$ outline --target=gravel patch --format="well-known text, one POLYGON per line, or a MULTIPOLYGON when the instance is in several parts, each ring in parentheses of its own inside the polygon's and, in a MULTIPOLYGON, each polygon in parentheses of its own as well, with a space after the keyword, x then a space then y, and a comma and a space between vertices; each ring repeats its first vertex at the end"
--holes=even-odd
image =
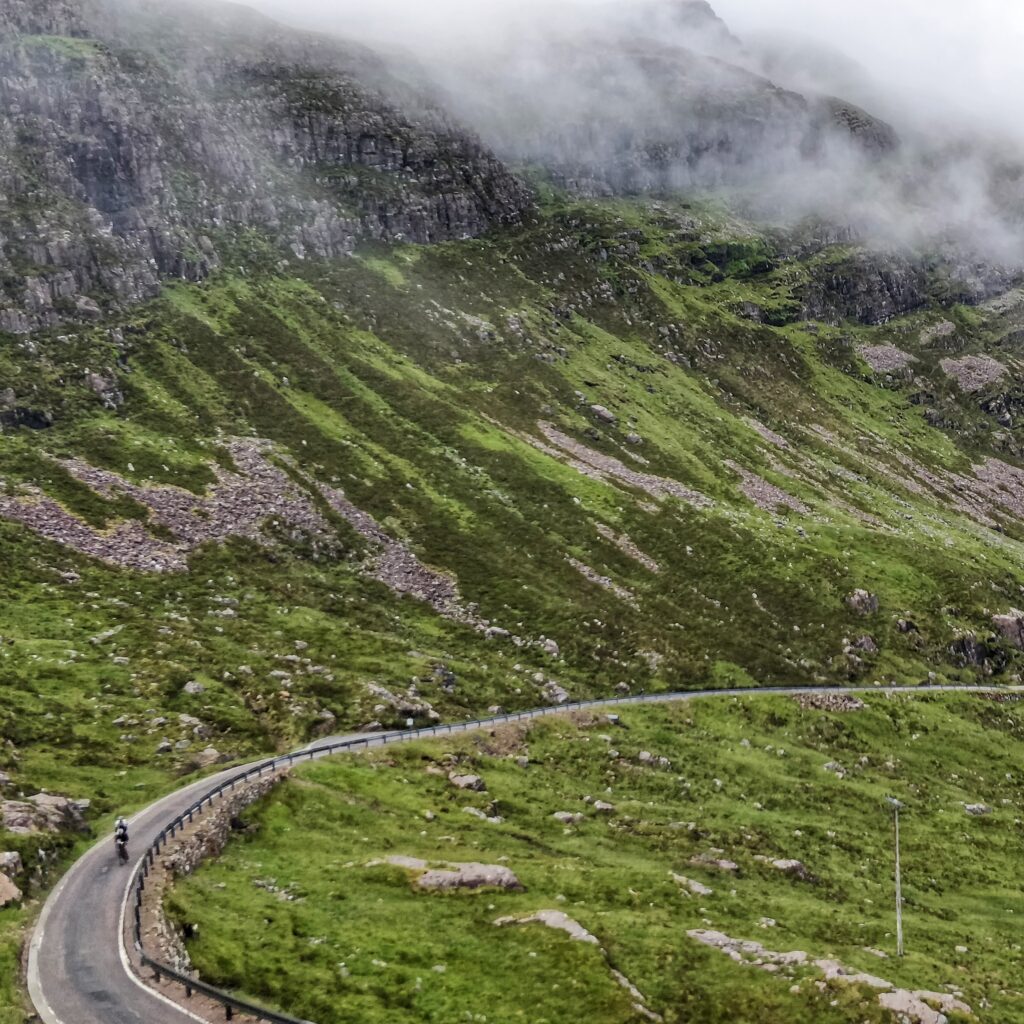
POLYGON ((874 346, 860 346, 857 350, 858 354, 871 368, 875 373, 896 373, 904 370, 912 363, 917 361, 915 357, 892 345, 878 345, 874 346))
POLYGON ((999 381, 1009 371, 1003 364, 988 356, 970 355, 957 360, 949 359, 942 360, 940 365, 944 373, 953 378, 965 393, 974 393, 982 390, 986 387, 999 381))

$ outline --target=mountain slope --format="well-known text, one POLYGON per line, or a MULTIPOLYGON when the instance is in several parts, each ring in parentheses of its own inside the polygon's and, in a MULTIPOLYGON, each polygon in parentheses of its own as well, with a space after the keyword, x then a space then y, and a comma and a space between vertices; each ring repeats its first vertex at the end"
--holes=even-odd
MULTIPOLYGON (((31 901, 81 839, 73 827, 9 832, 35 814, 22 798, 46 791, 92 801, 85 824, 154 798, 182 775, 345 728, 389 726, 629 691, 802 682, 1018 681, 1024 660, 1024 439, 1021 434, 1024 303, 1015 273, 956 251, 873 250, 841 223, 762 224, 729 194, 618 199, 605 188, 565 190, 565 167, 533 169, 528 186, 451 118, 408 90, 394 64, 356 46, 284 32, 241 9, 208 5, 174 21, 150 3, 115 21, 97 4, 6 4, 2 49, 0 404, 0 785, 5 849, 21 854, 16 882, 31 901)), ((25 908, 0 908, 1 955, 13 966, 25 908)), ((727 154, 731 107, 701 122, 727 154)), ((800 104, 780 92, 766 104, 800 104)))

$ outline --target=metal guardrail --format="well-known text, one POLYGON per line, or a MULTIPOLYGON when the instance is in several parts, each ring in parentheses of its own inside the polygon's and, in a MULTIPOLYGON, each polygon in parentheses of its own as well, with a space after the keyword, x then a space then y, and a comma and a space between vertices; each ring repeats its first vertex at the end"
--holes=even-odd
MULTIPOLYGON (((306 748, 258 764, 225 780, 207 792, 164 827, 147 850, 136 870, 133 931, 134 945, 143 966, 153 970, 156 981, 166 978, 184 987, 187 997, 197 991, 224 1006, 227 1020, 232 1020, 236 1011, 273 1024, 309 1024, 313 1023, 262 1007, 181 972, 148 956, 142 946, 142 904, 147 878, 162 848, 218 798, 243 784, 303 761, 311 761, 343 752, 437 736, 454 734, 596 707, 609 707, 672 702, 711 696, 791 695, 809 692, 808 687, 765 687, 648 694, 576 702, 490 717, 461 723, 379 734, 306 748)), ((813 688, 813 692, 910 692, 988 692, 982 687, 922 686, 918 687, 857 687, 813 688)))

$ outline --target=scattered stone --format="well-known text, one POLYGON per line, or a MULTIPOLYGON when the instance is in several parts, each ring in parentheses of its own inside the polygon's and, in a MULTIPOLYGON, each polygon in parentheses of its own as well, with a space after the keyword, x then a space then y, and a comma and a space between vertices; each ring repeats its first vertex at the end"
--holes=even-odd
POLYGON ((802 881, 814 881, 814 877, 809 871, 803 862, 795 859, 775 859, 770 862, 771 866, 777 870, 792 877, 802 881))
POLYGON ((599 813, 611 814, 615 813, 615 807, 613 804, 600 800, 595 800, 592 806, 599 813))
POLYGON ((583 820, 585 816, 581 813, 565 812, 556 812, 551 816, 564 825, 573 825, 578 823, 583 820))
POLYGON ((948 994, 919 991, 896 990, 879 995, 879 1003, 886 1009, 896 1015, 898 1019, 911 1021, 915 1024, 948 1024, 947 1014, 954 1012, 971 1016, 971 1009, 965 1003, 948 994), (936 1004, 940 1009, 935 1009, 936 1004))
POLYGON ((193 680, 185 683, 183 687, 183 692, 187 694, 195 696, 202 695, 205 691, 205 687, 200 683, 193 680))
POLYGON ((551 457, 564 461, 582 475, 601 482, 617 482, 644 492, 658 500, 674 498, 699 508, 710 508, 715 504, 705 496, 676 481, 637 471, 627 466, 619 460, 588 448, 545 421, 537 425, 549 444, 530 435, 516 435, 551 457))
POLYGON ((862 589, 857 589, 846 598, 845 602, 848 608, 858 614, 864 616, 869 616, 877 613, 880 608, 880 602, 878 596, 862 589))
POLYGON ((567 561, 583 576, 591 582, 613 593, 627 604, 636 606, 636 597, 630 590, 616 583, 609 577, 601 575, 598 571, 573 557, 567 557, 567 561))
POLYGON ((501 824, 505 820, 500 816, 495 815, 490 816, 485 812, 475 807, 464 807, 463 812, 492 824, 501 824))
POLYGON ((21 856, 18 852, 11 851, 9 852, 0 852, 0 872, 12 878, 20 874, 23 870, 23 864, 21 856))
POLYGON ((560 648, 557 642, 548 638, 544 638, 541 642, 541 646, 544 652, 554 657, 558 657, 560 653, 560 648))
POLYGON ((193 762, 198 768, 203 769, 210 767, 217 764, 224 763, 230 760, 230 755, 223 754, 213 747, 209 746, 203 750, 194 757, 193 762))
POLYGON ((543 695, 549 704, 556 705, 561 705, 569 702, 571 696, 566 689, 554 681, 550 679, 544 686, 542 690, 543 695))
POLYGON ((483 779, 478 775, 469 774, 465 775, 460 775, 452 773, 448 775, 448 781, 458 789, 479 792, 486 792, 486 786, 483 779))
POLYGON ((168 738, 164 738, 158 745, 156 749, 156 754, 164 754, 172 752, 174 746, 168 738))
POLYGON ((591 413, 600 421, 609 425, 613 425, 617 424, 618 420, 617 416, 605 407, 600 405, 592 405, 590 408, 591 413))
POLYGON ((978 803, 974 804, 968 804, 964 806, 965 811, 968 815, 977 817, 990 815, 993 811, 993 808, 983 803, 978 803))
POLYGON ((998 633, 1011 644, 1020 649, 1024 650, 1024 612, 1014 609, 1007 614, 994 616, 992 621, 998 633))
POLYGON ((819 693, 796 696, 794 700, 805 710, 816 710, 834 713, 849 713, 863 710, 867 705, 859 698, 851 695, 839 694, 819 693))
POLYGON ((485 888, 509 891, 524 891, 524 887, 514 873, 507 867, 500 865, 487 865, 479 863, 451 863, 442 869, 438 868, 427 870, 416 879, 417 888, 429 891, 474 890, 485 888))
POLYGON ((944 320, 921 331, 920 338, 921 344, 926 345, 938 338, 942 338, 952 336, 956 331, 956 325, 948 320, 944 320))
POLYGON ((581 925, 561 911, 553 910, 543 910, 526 917, 509 916, 497 919, 494 924, 500 927, 511 925, 521 925, 533 923, 540 923, 550 928, 562 931, 569 935, 573 940, 595 945, 599 945, 598 939, 581 925))
POLYGON ((714 890, 700 882, 675 873, 670 873, 672 878, 675 883, 688 889, 692 894, 700 896, 709 896, 713 895, 714 890))
POLYGON ((870 987, 879 992, 878 999, 879 1005, 897 1015, 897 1019, 907 1024, 948 1024, 947 1014, 956 1013, 969 1017, 974 1013, 969 1006, 951 994, 899 989, 887 980, 852 969, 833 959, 811 959, 806 951, 775 952, 755 941, 734 939, 722 932, 704 929, 695 929, 687 932, 688 936, 703 944, 720 950, 736 963, 774 973, 784 971, 792 978, 795 971, 812 966, 821 972, 825 980, 816 984, 823 992, 827 984, 870 987))
POLYGON ((710 853, 696 855, 690 859, 690 863, 695 866, 707 869, 716 870, 728 873, 734 873, 738 871, 738 864, 730 860, 717 857, 710 853))
MULTIPOLYGON (((114 566, 142 572, 184 572, 191 553, 204 544, 239 537, 267 544, 273 542, 266 530, 267 523, 306 533, 321 548, 331 549, 337 545, 337 535, 312 496, 302 491, 272 459, 273 445, 264 439, 232 438, 227 445, 235 470, 212 464, 217 481, 207 494, 201 497, 177 487, 139 485, 118 474, 75 459, 62 460, 62 465, 72 476, 104 497, 125 495, 149 509, 151 522, 169 532, 173 539, 158 537, 139 520, 123 521, 110 530, 93 529, 39 489, 33 487, 18 495, 0 494, 0 517, 19 522, 47 539, 114 566)), ((374 547, 362 570, 399 595, 408 595, 425 602, 442 615, 483 629, 480 619, 462 604, 454 580, 421 564, 410 548, 393 538, 369 515, 356 507, 339 491, 322 484, 317 486, 325 502, 374 547)))
POLYGON ((17 902, 22 899, 22 892, 6 874, 0 874, 0 909, 17 902))

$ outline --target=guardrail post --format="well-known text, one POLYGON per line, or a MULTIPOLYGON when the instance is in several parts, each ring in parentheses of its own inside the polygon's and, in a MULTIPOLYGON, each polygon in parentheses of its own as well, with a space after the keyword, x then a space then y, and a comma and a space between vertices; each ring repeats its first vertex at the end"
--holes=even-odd
POLYGON ((192 987, 186 984, 185 989, 186 998, 191 999, 193 992, 192 987))
POLYGON ((232 1020, 234 1015, 233 1009, 228 1003, 225 1007, 226 1013, 226 1020, 232 1020))

